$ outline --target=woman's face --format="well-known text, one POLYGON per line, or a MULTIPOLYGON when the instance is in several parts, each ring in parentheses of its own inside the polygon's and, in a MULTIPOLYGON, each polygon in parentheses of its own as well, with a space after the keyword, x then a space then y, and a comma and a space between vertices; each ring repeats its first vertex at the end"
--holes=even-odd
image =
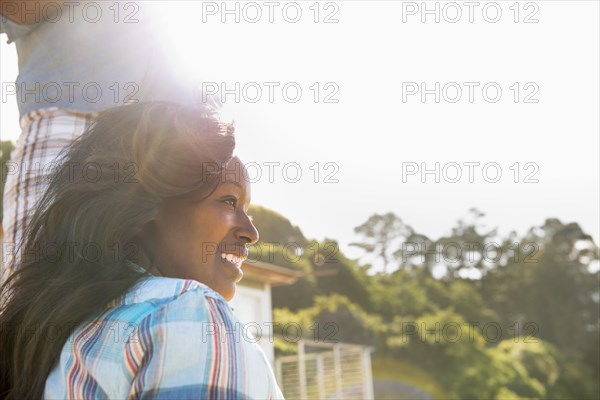
POLYGON ((162 275, 170 277, 196 280, 205 284, 219 293, 228 301, 233 298, 236 288, 236 283, 242 279, 241 263, 247 258, 248 251, 246 246, 255 243, 259 237, 258 232, 246 213, 251 199, 250 188, 245 168, 239 158, 235 157, 227 165, 225 172, 221 174, 218 186, 210 196, 200 202, 194 203, 177 200, 166 202, 160 210, 156 218, 149 251, 153 253, 154 265, 162 275))

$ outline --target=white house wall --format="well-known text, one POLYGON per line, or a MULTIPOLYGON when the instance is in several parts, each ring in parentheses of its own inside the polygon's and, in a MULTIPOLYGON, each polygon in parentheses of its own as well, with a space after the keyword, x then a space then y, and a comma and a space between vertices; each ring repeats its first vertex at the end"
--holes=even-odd
MULTIPOLYGON (((238 284, 234 298, 229 303, 234 309, 234 313, 244 324, 245 329, 255 335, 271 364, 274 368, 274 349, 271 335, 272 331, 271 324, 273 320, 272 315, 271 290, 269 284, 253 283, 238 284)), ((240 340, 247 340, 242 337, 240 340)))

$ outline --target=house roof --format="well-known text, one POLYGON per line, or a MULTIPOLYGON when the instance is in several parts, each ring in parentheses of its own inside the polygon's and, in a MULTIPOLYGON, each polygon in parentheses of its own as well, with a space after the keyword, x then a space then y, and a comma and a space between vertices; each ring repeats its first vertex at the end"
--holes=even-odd
POLYGON ((296 282, 296 280, 304 275, 304 272, 300 271, 296 271, 273 264, 260 261, 254 261, 250 262, 245 262, 241 265, 244 272, 244 278, 242 282, 246 279, 270 284, 272 286, 290 285, 296 282))

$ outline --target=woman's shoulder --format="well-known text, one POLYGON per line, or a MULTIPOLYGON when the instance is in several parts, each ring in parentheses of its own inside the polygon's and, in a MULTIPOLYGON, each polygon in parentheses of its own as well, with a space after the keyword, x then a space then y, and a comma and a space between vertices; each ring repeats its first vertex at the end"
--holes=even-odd
POLYGON ((189 330, 193 327, 212 325, 216 323, 227 325, 235 319, 232 306, 219 294, 205 284, 195 280, 164 277, 160 276, 144 276, 131 286, 126 293, 107 304, 103 311, 91 321, 91 325, 126 326, 135 326, 136 333, 140 334, 145 332, 150 335, 154 335, 156 331, 161 331, 167 328, 171 331, 176 327, 187 326, 189 330))
MULTIPOLYGON (((187 390, 204 397, 207 385, 213 385, 211 375, 205 366, 215 362, 215 354, 222 355, 238 351, 234 349, 224 350, 227 344, 214 340, 219 326, 231 324, 232 313, 229 305, 222 296, 204 284, 195 280, 150 276, 146 276, 137 281, 124 295, 116 299, 101 313, 79 325, 72 334, 63 348, 59 362, 46 381, 46 398, 65 398, 69 392, 87 398, 100 394, 107 398, 131 398, 130 394, 151 393, 174 394, 174 399, 187 390), (93 388, 93 396, 89 396, 89 389, 93 388), (150 376, 155 377, 148 381, 144 380, 150 376)), ((231 358, 227 357, 224 363, 232 362, 231 358)))
POLYGON ((142 278, 132 285, 125 294, 113 300, 108 306, 109 308, 116 307, 129 306, 146 303, 156 306, 177 301, 185 294, 210 298, 227 303, 225 299, 218 293, 205 284, 195 280, 155 276, 147 276, 142 278))
POLYGON ((114 299, 106 305, 106 309, 129 307, 155 308, 170 303, 180 303, 183 295, 185 299, 193 297, 209 298, 222 303, 228 304, 226 300, 218 293, 205 284, 192 279, 182 279, 151 275, 142 267, 128 260, 128 266, 140 274, 140 278, 122 295, 114 299))

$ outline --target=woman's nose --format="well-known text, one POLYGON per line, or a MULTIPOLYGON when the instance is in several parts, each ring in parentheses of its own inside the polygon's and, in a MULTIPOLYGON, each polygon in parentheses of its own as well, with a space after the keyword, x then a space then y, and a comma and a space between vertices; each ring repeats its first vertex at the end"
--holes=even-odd
POLYGON ((244 214, 244 221, 241 228, 237 231, 237 235, 239 239, 243 239, 248 244, 253 244, 257 242, 259 238, 259 232, 250 219, 248 215, 244 214))

